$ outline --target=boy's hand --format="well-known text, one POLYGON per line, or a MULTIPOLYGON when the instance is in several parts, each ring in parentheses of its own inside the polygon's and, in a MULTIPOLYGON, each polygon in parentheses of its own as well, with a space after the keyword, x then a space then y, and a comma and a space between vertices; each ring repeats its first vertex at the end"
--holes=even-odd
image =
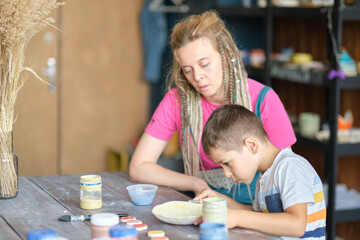
POLYGON ((202 217, 198 218, 197 220, 195 220, 193 224, 196 226, 197 225, 201 224, 202 222, 202 217))
POLYGON ((196 195, 193 199, 194 200, 200 200, 200 203, 202 203, 204 198, 212 197, 216 197, 218 196, 217 192, 213 190, 208 187, 204 189, 197 194, 196 195))
MULTIPOLYGON (((215 197, 217 196, 217 192, 212 190, 208 187, 200 191, 193 199, 193 200, 197 200, 200 202, 198 203, 203 203, 203 199, 206 198, 211 197, 215 197)), ((196 225, 200 225, 198 224, 202 223, 202 217, 201 217, 196 220, 195 220, 193 224, 196 225)))

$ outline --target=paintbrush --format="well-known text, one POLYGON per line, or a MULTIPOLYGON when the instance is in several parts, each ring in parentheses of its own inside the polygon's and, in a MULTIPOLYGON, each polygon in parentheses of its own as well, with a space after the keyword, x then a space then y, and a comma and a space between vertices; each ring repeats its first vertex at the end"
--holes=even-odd
MULTIPOLYGON (((86 220, 90 220, 91 216, 92 215, 78 215, 74 216, 68 215, 64 215, 58 218, 59 221, 68 222, 81 222, 86 220)), ((128 213, 121 213, 117 214, 119 217, 123 217, 128 216, 128 213)))

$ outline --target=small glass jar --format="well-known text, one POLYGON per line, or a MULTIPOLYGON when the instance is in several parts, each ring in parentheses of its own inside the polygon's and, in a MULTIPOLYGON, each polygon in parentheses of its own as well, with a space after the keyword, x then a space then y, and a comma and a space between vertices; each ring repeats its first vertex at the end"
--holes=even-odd
POLYGON ((57 232, 55 230, 44 228, 41 228, 37 229, 31 230, 27 232, 27 240, 39 240, 57 236, 57 232))
POLYGON ((226 226, 225 225, 220 223, 215 223, 207 222, 205 223, 201 223, 200 226, 200 240, 226 240, 228 239, 228 235, 226 226))
POLYGON ((135 227, 133 227, 125 225, 119 225, 110 229, 110 236, 112 239, 123 240, 138 240, 138 232, 135 227))
POLYGON ((210 198, 208 198, 204 199, 203 206, 203 222, 221 223, 227 226, 227 206, 226 199, 222 198, 214 197, 210 198))
POLYGON ((102 185, 101 176, 97 175, 84 175, 80 177, 80 208, 85 209, 98 209, 102 207, 102 185))
POLYGON ((109 232, 110 228, 114 227, 115 225, 119 224, 120 220, 118 215, 113 213, 98 213, 92 215, 90 220, 91 226, 91 233, 92 239, 99 238, 106 238, 110 237, 109 232))

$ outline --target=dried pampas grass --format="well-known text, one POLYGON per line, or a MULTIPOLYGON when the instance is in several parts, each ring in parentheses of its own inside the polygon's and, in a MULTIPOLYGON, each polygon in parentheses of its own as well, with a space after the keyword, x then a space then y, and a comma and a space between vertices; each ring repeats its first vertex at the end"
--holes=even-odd
POLYGON ((12 146, 12 127, 14 120, 14 106, 19 91, 24 83, 24 79, 19 76, 23 70, 34 72, 29 68, 23 66, 25 58, 25 49, 29 40, 47 25, 51 25, 54 21, 49 15, 51 11, 63 4, 53 0, 1 0, 0 3, 0 198, 10 198, 16 196, 17 192, 17 164, 14 158, 12 146))

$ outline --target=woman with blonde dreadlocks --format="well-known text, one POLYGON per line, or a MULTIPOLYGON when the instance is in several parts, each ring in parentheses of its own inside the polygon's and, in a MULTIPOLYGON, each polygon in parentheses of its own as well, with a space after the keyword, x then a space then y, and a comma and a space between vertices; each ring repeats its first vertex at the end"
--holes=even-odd
POLYGON ((196 194, 208 186, 217 191, 231 197, 240 203, 251 204, 255 191, 255 185, 258 173, 250 186, 239 183, 235 183, 230 179, 225 178, 222 168, 212 162, 210 158, 204 153, 201 143, 202 130, 210 114, 219 106, 230 103, 239 104, 254 112, 261 118, 262 122, 272 144, 281 149, 289 147, 296 142, 294 132, 283 105, 277 94, 271 89, 254 80, 248 78, 235 43, 223 22, 214 11, 209 11, 199 15, 193 15, 186 18, 174 26, 170 43, 173 54, 173 65, 168 77, 168 86, 169 90, 155 111, 136 148, 130 163, 129 173, 131 180, 171 187, 181 191, 192 191, 196 194), (178 131, 184 165, 185 174, 172 171, 157 164, 157 160, 175 131, 178 131), (177 86, 171 89, 173 85, 177 86))

